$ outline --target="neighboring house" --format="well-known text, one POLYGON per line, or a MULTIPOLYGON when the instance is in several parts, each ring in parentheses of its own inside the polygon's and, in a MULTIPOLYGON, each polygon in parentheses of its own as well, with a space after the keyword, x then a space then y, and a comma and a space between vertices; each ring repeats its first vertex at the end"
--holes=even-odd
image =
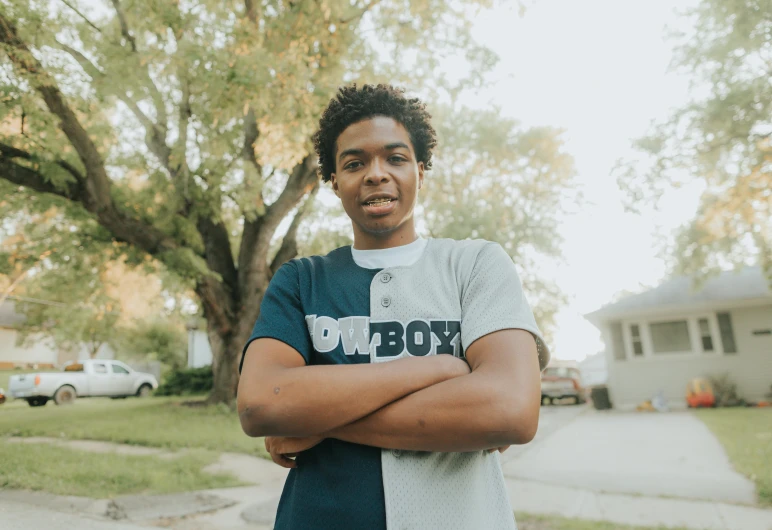
POLYGON ((212 365, 212 353, 210 343, 206 331, 198 329, 188 329, 188 353, 187 368, 198 368, 212 365))
MULTIPOLYGON (((18 344, 19 334, 17 330, 18 326, 24 322, 24 316, 16 312, 15 301, 8 299, 0 305, 0 369, 9 369, 17 367, 46 368, 58 367, 67 361, 89 359, 90 355, 85 345, 80 348, 63 348, 56 345, 50 338, 40 335, 31 337, 24 346, 18 344)), ((97 354, 97 358, 104 359, 114 359, 114 353, 108 345, 103 345, 97 354)))
POLYGON ((577 364, 580 371, 582 386, 588 388, 598 385, 602 385, 607 383, 608 377, 607 363, 604 353, 599 353, 588 356, 577 364))
POLYGON ((662 392, 672 406, 685 406, 686 385, 693 378, 726 373, 737 386, 739 396, 749 400, 760 400, 769 392, 772 381, 772 292, 760 268, 749 267, 736 272, 725 272, 709 279, 695 291, 691 279, 681 277, 666 282, 654 289, 628 297, 585 316, 601 330, 606 346, 605 356, 608 368, 608 384, 613 406, 628 410, 662 392))

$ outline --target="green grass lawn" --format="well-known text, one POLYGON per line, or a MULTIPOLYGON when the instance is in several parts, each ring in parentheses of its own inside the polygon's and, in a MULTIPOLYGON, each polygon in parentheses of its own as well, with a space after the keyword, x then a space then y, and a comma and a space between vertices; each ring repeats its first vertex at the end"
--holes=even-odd
POLYGON ((96 398, 79 400, 71 406, 57 406, 50 402, 44 407, 33 408, 22 402, 7 403, 0 407, 0 433, 12 436, 42 436, 73 439, 96 440, 173 449, 191 448, 225 452, 237 452, 267 457, 262 439, 249 438, 242 432, 236 412, 226 407, 206 406, 189 407, 181 404, 182 400, 178 398, 160 398, 113 400, 96 398))
POLYGON ((54 494, 106 498, 124 494, 158 494, 214 488, 237 486, 241 483, 229 475, 216 475, 205 472, 201 469, 217 460, 217 453, 205 451, 195 451, 170 459, 148 456, 91 453, 43 444, 21 444, 4 442, 0 438, 0 489, 20 489, 49 492, 54 494))
POLYGON ((703 409, 695 412, 698 416, 720 440, 736 470, 744 474, 755 482, 761 506, 772 507, 772 408, 726 408, 724 409, 703 409))
MULTIPOLYGON (((656 528, 624 525, 613 523, 575 519, 567 519, 559 517, 535 515, 521 513, 517 513, 516 518, 519 530, 665 530, 665 526, 656 528)), ((669 528, 668 526, 668 530, 685 530, 687 529, 669 528)))

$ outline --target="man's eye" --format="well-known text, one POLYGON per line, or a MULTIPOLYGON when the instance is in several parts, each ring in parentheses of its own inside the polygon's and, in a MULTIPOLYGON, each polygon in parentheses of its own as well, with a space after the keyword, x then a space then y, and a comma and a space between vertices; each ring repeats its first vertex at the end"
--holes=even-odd
POLYGON ((362 165, 361 162, 355 161, 349 163, 344 166, 344 169, 348 170, 355 169, 362 165))
POLYGON ((406 159, 404 157, 400 156, 394 156, 389 159, 394 163, 401 163, 406 161, 406 159))

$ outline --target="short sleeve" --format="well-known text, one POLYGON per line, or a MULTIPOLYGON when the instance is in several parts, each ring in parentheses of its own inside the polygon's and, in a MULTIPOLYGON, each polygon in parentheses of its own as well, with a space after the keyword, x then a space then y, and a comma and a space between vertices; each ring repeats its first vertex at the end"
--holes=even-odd
POLYGON ((487 334, 504 329, 522 329, 531 333, 536 340, 539 358, 540 368, 544 369, 549 361, 550 354, 524 294, 519 276, 512 260, 498 243, 487 243, 479 253, 471 274, 462 294, 462 317, 461 328, 462 344, 465 351, 476 340, 487 334))
POLYGON ((312 347, 301 302, 299 280, 297 266, 292 262, 287 262, 279 268, 272 278, 261 303, 259 316, 254 326, 251 336, 244 347, 239 368, 240 373, 243 365, 245 353, 250 343, 259 338, 272 338, 285 343, 298 351, 308 365, 310 359, 312 347))

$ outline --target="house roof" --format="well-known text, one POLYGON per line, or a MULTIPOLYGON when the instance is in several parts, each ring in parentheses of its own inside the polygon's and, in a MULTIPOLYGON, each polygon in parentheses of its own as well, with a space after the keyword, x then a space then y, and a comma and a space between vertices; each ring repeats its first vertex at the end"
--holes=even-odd
POLYGON ((607 305, 596 311, 585 315, 588 320, 597 322, 649 313, 661 310, 700 307, 714 307, 726 303, 769 299, 772 303, 772 290, 760 267, 746 267, 736 271, 726 271, 708 279, 700 287, 695 287, 694 279, 689 277, 675 277, 650 290, 626 297, 614 303, 607 305))
POLYGON ((0 306, 0 328, 12 328, 23 322, 25 318, 24 316, 16 312, 15 307, 15 302, 11 300, 5 300, 0 306))

